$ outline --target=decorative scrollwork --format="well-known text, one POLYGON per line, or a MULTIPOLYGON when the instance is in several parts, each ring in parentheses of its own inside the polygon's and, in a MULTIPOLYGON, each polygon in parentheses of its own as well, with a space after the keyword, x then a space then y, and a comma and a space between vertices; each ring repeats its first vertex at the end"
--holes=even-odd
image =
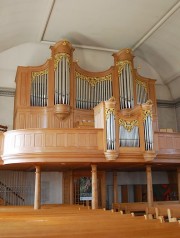
POLYGON ((66 41, 68 40, 64 40, 62 44, 63 45, 65 46, 66 45, 70 42, 66 41))
POLYGON ((111 102, 116 102, 115 97, 112 96, 108 101, 111 102))
POLYGON ((115 117, 115 108, 105 108, 105 111, 106 119, 108 119, 110 114, 113 114, 115 117))
POLYGON ((32 72, 32 79, 33 81, 36 77, 41 76, 47 74, 48 74, 48 69, 44 69, 46 70, 42 70, 37 72, 32 72))
POLYGON ((131 132, 134 127, 139 125, 138 120, 129 121, 121 119, 119 119, 119 125, 123 126, 128 132, 131 132))
POLYGON ((136 83, 142 87, 143 87, 147 94, 147 84, 146 83, 141 81, 137 79, 136 78, 136 83))
POLYGON ((76 78, 80 78, 81 80, 85 80, 93 87, 98 83, 103 81, 112 80, 112 75, 110 74, 105 76, 99 77, 92 77, 83 75, 78 72, 76 72, 76 78))
POLYGON ((118 61, 116 64, 116 65, 118 68, 118 75, 120 75, 122 71, 125 66, 125 65, 129 64, 132 70, 132 65, 131 61, 127 60, 123 60, 125 61, 118 61))
POLYGON ((55 71, 58 65, 59 61, 61 61, 63 57, 64 59, 64 56, 70 65, 70 55, 66 53, 58 53, 55 55, 54 62, 54 69, 55 71))
POLYGON ((145 121, 148 116, 150 116, 152 120, 152 110, 143 110, 143 121, 145 121))
POLYGON ((147 105, 152 105, 153 103, 151 99, 148 99, 146 102, 147 105))

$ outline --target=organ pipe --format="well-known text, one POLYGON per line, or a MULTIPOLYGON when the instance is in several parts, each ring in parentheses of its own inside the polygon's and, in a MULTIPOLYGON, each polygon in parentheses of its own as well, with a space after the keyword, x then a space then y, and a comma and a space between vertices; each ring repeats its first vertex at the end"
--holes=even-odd
POLYGON ((145 145, 145 149, 146 151, 153 150, 153 135, 152 120, 152 114, 151 110, 145 110, 143 111, 144 115, 144 131, 145 145))
POLYGON ((107 146, 107 150, 115 150, 116 148, 115 143, 116 139, 115 128, 115 114, 114 116, 115 111, 114 108, 106 108, 105 112, 106 116, 106 134, 107 146))
POLYGON ((142 104, 146 102, 148 98, 146 97, 148 97, 147 92, 147 87, 146 83, 139 80, 136 80, 136 90, 137 104, 142 104))
POLYGON ((55 55, 55 71, 54 75, 55 79, 55 86, 54 90, 55 92, 54 99, 54 103, 57 104, 65 104, 69 105, 70 101, 70 64, 69 55, 64 53, 60 53, 55 55))
POLYGON ((120 104, 120 109, 134 108, 134 100, 133 85, 132 68, 131 62, 127 60, 126 60, 124 61, 117 62, 118 69, 119 87, 119 92, 120 98, 119 96, 120 104))
POLYGON ((38 106, 42 107, 47 106, 47 102, 48 96, 47 97, 48 81, 48 70, 42 70, 44 71, 34 72, 32 74, 31 91, 31 96, 30 105, 33 106, 38 106))
POLYGON ((120 119, 119 120, 119 146, 122 147, 138 147, 140 146, 139 141, 140 140, 139 136, 139 132, 138 121, 136 120, 131 121, 120 119))
POLYGON ((91 77, 85 76, 81 74, 78 72, 76 72, 76 108, 83 109, 88 109, 88 110, 93 108, 97 105, 102 101, 105 101, 112 97, 112 78, 111 74, 101 77, 91 77))

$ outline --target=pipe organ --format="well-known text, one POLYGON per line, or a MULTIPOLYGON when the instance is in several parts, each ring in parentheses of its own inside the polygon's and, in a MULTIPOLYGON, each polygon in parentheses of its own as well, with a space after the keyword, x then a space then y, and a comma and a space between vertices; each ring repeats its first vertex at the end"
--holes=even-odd
POLYGON ((132 150, 138 152, 150 153, 153 152, 153 132, 157 127, 157 121, 155 89, 155 80, 145 78, 139 75, 133 65, 133 55, 131 49, 125 49, 113 54, 114 60, 114 65, 104 72, 90 72, 83 69, 73 60, 73 53, 74 49, 68 41, 60 41, 51 47, 51 58, 43 65, 35 67, 18 67, 16 78, 16 82, 17 86, 16 90, 15 103, 14 129, 39 128, 75 128, 81 125, 85 128, 102 128, 104 131, 104 150, 106 158, 111 160, 117 158, 123 151, 132 150))

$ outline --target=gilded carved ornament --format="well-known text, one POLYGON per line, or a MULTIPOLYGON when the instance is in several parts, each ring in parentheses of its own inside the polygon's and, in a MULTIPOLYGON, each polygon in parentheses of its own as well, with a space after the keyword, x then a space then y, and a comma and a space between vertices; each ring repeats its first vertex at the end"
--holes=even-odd
POLYGON ((148 116, 150 116, 152 120, 152 110, 143 110, 143 121, 145 121, 148 116))
POLYGON ((68 61, 68 64, 70 64, 70 55, 66 53, 57 53, 54 58, 54 69, 55 71, 57 67, 59 62, 64 58, 68 61))
POLYGON ((119 125, 124 127, 128 132, 131 132, 134 127, 139 125, 138 120, 129 121, 121 119, 119 119, 119 125))
POLYGON ((136 83, 142 87, 143 87, 147 94, 147 84, 146 83, 141 81, 137 79, 136 78, 136 83))
POLYGON ((127 60, 123 60, 125 61, 118 61, 116 64, 116 65, 118 68, 118 75, 120 75, 122 71, 127 64, 129 64, 132 71, 132 65, 131 61, 127 60))
POLYGON ((62 44, 63 45, 67 45, 69 42, 65 40, 64 40, 62 44))
POLYGON ((44 69, 46 70, 42 70, 37 72, 32 72, 32 79, 33 81, 36 77, 46 75, 44 74, 48 74, 48 69, 44 69))
POLYGON ((153 103, 151 99, 148 99, 146 102, 147 105, 152 105, 153 103))
POLYGON ((108 101, 111 102, 116 102, 115 97, 112 96, 108 101))
MULTIPOLYGON (((105 112, 106 120, 108 119, 110 114, 113 114, 115 116, 115 108, 105 108, 105 112)), ((113 118, 115 119, 115 117, 113 118)))
POLYGON ((112 75, 110 74, 105 76, 99 77, 93 77, 82 75, 81 73, 77 72, 76 73, 76 78, 81 78, 79 79, 87 81, 90 85, 92 87, 93 87, 98 83, 102 82, 103 81, 112 80, 112 75))

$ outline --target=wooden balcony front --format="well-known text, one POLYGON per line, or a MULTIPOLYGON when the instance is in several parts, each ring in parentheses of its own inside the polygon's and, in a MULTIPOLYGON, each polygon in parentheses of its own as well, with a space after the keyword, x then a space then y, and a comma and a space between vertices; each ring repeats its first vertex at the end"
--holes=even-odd
POLYGON ((180 133, 174 132, 169 132, 171 133, 165 132, 155 132, 154 135, 154 144, 155 150, 157 154, 157 158, 160 159, 168 159, 168 162, 173 163, 171 162, 175 162, 175 159, 180 159, 180 133))
MULTIPOLYGON (((0 138, 1 164, 37 163, 60 163, 69 162, 78 163, 82 162, 89 163, 111 163, 105 158, 104 129, 71 128, 73 129, 26 129, 14 130, 3 133, 0 134, 0 138)), ((180 163, 180 133, 169 133, 155 132, 154 137, 154 144, 156 155, 152 162, 153 163, 180 163)), ((146 163, 144 156, 145 150, 143 151, 139 148, 127 147, 119 147, 119 154, 117 158, 113 163, 117 163, 119 164, 136 162, 146 163)))
POLYGON ((77 129, 25 129, 9 131, 5 133, 4 142, 4 151, 2 157, 4 164, 19 163, 29 163, 33 162, 36 163, 43 162, 41 163, 52 162, 96 162, 100 157, 100 159, 104 158, 103 141, 103 129, 77 129))

